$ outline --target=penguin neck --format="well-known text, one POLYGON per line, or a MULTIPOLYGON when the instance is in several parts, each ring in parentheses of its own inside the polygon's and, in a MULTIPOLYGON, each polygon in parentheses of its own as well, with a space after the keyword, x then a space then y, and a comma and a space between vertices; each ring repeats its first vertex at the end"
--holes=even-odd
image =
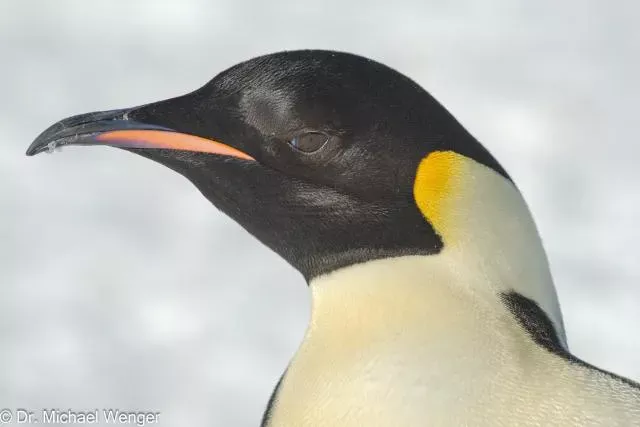
POLYGON ((435 270, 448 268, 452 276, 449 283, 470 293, 481 299, 494 299, 506 293, 515 292, 536 302, 551 320, 561 340, 565 343, 565 333, 561 314, 546 255, 532 216, 521 194, 512 182, 492 169, 458 153, 450 152, 433 152, 421 162, 415 181, 414 196, 420 210, 443 240, 442 252, 423 261, 435 270))
MULTIPOLYGON (((513 183, 490 168, 471 159, 453 152, 434 152, 423 160, 417 172, 414 191, 417 206, 443 240, 443 247, 439 254, 404 256, 373 260, 349 266, 315 278, 310 282, 313 298, 311 328, 320 328, 331 323, 333 316, 339 325, 349 319, 361 322, 359 332, 375 334, 389 326, 395 318, 408 316, 415 311, 416 316, 428 316, 436 323, 443 321, 442 306, 451 311, 456 303, 467 304, 477 308, 487 304, 502 314, 511 315, 503 300, 503 295, 515 292, 536 302, 552 321, 559 337, 564 343, 565 337, 562 319, 546 256, 532 217, 522 196, 513 183)), ((405 328, 412 324, 405 319, 405 328)))
POLYGON ((503 301, 503 295, 515 292, 536 302, 550 318, 561 340, 565 340, 561 314, 546 257, 533 220, 521 195, 512 183, 491 169, 468 158, 449 152, 428 158, 427 173, 422 175, 419 168, 416 187, 416 202, 423 213, 432 223, 444 242, 441 252, 434 255, 401 256, 374 260, 350 266, 316 278, 310 282, 313 297, 312 316, 307 338, 323 336, 328 340, 322 345, 330 345, 332 333, 341 341, 336 346, 381 343, 409 333, 413 343, 434 341, 443 333, 471 332, 471 336, 481 336, 480 330, 503 323, 504 318, 515 324, 513 316, 503 301), (449 173, 448 182, 441 179, 449 173))

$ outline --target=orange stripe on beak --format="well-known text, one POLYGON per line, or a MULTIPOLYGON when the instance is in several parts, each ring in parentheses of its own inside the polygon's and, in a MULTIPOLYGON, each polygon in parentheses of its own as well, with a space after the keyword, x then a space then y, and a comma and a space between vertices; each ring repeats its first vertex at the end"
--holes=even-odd
POLYGON ((248 160, 254 160, 251 156, 237 149, 225 144, 212 140, 192 135, 169 131, 155 130, 115 130, 105 132, 96 136, 96 140, 112 145, 117 146, 120 144, 132 148, 150 148, 169 149, 218 154, 248 160))

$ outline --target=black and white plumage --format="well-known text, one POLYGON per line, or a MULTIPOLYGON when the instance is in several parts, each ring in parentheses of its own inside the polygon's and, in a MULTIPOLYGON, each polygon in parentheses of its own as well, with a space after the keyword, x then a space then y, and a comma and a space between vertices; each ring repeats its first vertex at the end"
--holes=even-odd
POLYGON ((313 295, 312 317, 305 339, 283 376, 269 404, 263 423, 270 426, 339 425, 398 426, 516 426, 640 426, 640 388, 636 383, 590 366, 569 353, 553 282, 535 225, 521 194, 499 163, 446 109, 410 79, 381 64, 354 55, 325 51, 292 51, 255 58, 224 71, 206 85, 190 94, 140 107, 75 116, 55 124, 35 140, 27 154, 35 154, 58 145, 112 145, 140 154, 179 172, 194 183, 206 198, 299 270, 308 281, 313 295))

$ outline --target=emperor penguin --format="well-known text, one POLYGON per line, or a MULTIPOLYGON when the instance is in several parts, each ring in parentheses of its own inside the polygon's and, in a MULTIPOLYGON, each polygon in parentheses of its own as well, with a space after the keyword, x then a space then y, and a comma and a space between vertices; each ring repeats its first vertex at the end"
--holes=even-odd
POLYGON ((277 385, 261 423, 271 427, 334 426, 640 426, 640 385, 584 362, 568 351, 562 318, 545 252, 525 200, 505 169, 438 101, 408 77, 378 62, 353 54, 318 50, 298 50, 261 56, 228 68, 199 89, 185 95, 132 108, 76 115, 53 125, 36 138, 26 153, 32 155, 64 145, 105 145, 124 149, 169 167, 191 181, 210 202, 297 269, 307 281, 312 295, 311 319, 303 341, 277 385))

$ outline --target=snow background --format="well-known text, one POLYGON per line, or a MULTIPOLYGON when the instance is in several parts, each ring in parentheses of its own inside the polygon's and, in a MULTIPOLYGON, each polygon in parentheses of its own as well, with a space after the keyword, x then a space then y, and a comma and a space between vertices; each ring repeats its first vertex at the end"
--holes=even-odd
POLYGON ((77 113, 132 106, 173 96, 195 89, 227 66, 259 54, 294 48, 328 48, 350 51, 375 58, 412 77, 431 92, 497 156, 519 185, 532 209, 550 257, 572 350, 586 361, 640 381, 640 270, 638 255, 640 201, 637 134, 640 61, 639 6, 629 1, 455 1, 369 1, 366 6, 344 1, 313 2, 180 0, 176 1, 0 0, 0 367, 0 407, 92 409, 106 407, 161 411, 162 426, 256 426, 272 389, 302 337, 309 314, 309 295, 301 277, 279 258, 214 209, 185 178, 142 158, 109 148, 71 148, 53 156, 24 157, 24 151, 36 135, 54 121, 77 113))

